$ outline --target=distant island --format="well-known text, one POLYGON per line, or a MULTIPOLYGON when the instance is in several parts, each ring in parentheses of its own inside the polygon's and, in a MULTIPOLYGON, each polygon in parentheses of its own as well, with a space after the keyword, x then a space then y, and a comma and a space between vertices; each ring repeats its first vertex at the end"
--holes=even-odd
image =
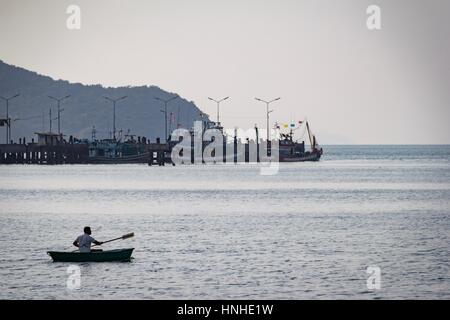
MULTIPOLYGON (((61 113, 61 132, 67 136, 72 135, 79 138, 91 138, 94 125, 97 138, 109 138, 111 134, 113 125, 113 110, 111 102, 104 99, 103 95, 113 98, 128 96, 124 100, 117 103, 116 114, 116 126, 118 133, 125 135, 129 133, 138 136, 144 136, 154 141, 158 137, 164 138, 164 114, 160 110, 165 108, 162 103, 154 98, 168 99, 176 94, 165 91, 156 86, 150 86, 107 88, 100 85, 84 85, 80 83, 72 83, 62 80, 55 80, 50 77, 8 64, 0 60, 0 96, 8 96, 20 93, 19 97, 10 102, 9 113, 12 123, 12 139, 15 141, 23 137, 29 139, 33 137, 35 132, 49 131, 50 121, 49 112, 52 108, 52 118, 56 118, 57 112, 56 102, 47 96, 61 97, 71 95, 69 99, 64 100, 60 107, 65 110, 61 113)), ((180 97, 168 104, 168 125, 174 129, 178 125, 185 128, 190 128, 195 120, 199 119, 202 112, 193 102, 180 97)), ((6 112, 6 106, 4 101, 0 99, 0 118, 5 118, 6 112)), ((5 127, 0 127, 1 144, 5 138, 5 127)), ((57 120, 52 120, 52 131, 56 131, 57 120)))

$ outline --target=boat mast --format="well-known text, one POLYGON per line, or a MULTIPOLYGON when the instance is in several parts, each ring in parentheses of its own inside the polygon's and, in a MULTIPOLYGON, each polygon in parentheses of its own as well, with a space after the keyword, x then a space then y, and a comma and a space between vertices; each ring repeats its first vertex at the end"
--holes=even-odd
POLYGON ((307 129, 310 142, 311 148, 313 151, 315 148, 315 141, 313 142, 312 136, 310 131, 309 124, 306 120, 306 125, 307 129))

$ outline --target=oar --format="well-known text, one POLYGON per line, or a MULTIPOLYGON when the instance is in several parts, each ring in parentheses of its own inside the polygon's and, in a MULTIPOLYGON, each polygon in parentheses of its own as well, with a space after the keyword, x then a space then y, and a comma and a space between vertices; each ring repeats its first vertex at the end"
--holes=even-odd
MULTIPOLYGON (((129 238, 134 237, 134 233, 130 233, 126 234, 120 237, 108 240, 103 242, 102 245, 106 243, 118 240, 124 240, 129 238)), ((75 250, 73 252, 79 251, 79 249, 75 250)), ((94 244, 92 247, 98 246, 94 244)))
MULTIPOLYGON (((129 238, 134 237, 134 233, 128 233, 130 234, 126 234, 120 237, 109 240, 103 242, 102 245, 106 243, 118 240, 124 240, 129 238)), ((94 244, 92 247, 96 246, 98 246, 94 244)))

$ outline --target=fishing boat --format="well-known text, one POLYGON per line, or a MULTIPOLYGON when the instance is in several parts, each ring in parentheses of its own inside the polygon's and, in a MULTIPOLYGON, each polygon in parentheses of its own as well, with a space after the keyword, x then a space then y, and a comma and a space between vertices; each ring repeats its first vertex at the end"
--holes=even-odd
POLYGON ((135 163, 147 163, 150 155, 146 148, 146 140, 141 141, 141 137, 137 142, 130 134, 130 138, 123 142, 119 139, 112 139, 94 140, 89 143, 89 155, 88 162, 94 164, 112 164, 135 163))
MULTIPOLYGON (((323 153, 323 149, 318 144, 315 136, 310 129, 309 123, 305 121, 306 130, 308 134, 310 145, 311 150, 305 150, 305 143, 303 140, 302 142, 294 141, 293 137, 294 131, 293 133, 292 124, 289 133, 281 133, 279 141, 279 162, 292 162, 315 161, 319 161, 323 153)), ((298 122, 301 124, 303 122, 298 122)), ((279 126, 276 128, 279 129, 279 126)))
MULTIPOLYGON (((310 124, 306 121, 299 121, 298 124, 284 125, 284 128, 290 128, 289 132, 285 133, 280 132, 281 127, 276 123, 274 129, 276 134, 275 139, 278 140, 279 162, 294 162, 319 161, 323 153, 323 149, 318 143, 316 137, 310 129, 310 124), (305 141, 298 140, 294 140, 294 130, 303 129, 302 138, 306 131, 308 133, 310 149, 308 151, 305 147, 305 141)), ((203 121, 200 126, 196 128, 202 137, 206 131, 212 129, 222 132, 224 147, 222 151, 224 161, 237 161, 238 157, 244 162, 251 162, 250 151, 251 151, 250 144, 251 143, 258 148, 258 141, 260 145, 266 142, 260 138, 258 128, 255 124, 256 143, 248 137, 246 138, 247 142, 244 146, 242 151, 236 146, 241 144, 241 140, 238 141, 237 129, 235 129, 234 136, 230 136, 223 131, 223 127, 219 123, 211 121, 203 121), (231 150, 231 154, 226 154, 231 150)), ((184 156, 183 160, 186 163, 206 163, 204 152, 205 148, 215 140, 202 139, 202 151, 196 155, 192 150, 190 155, 184 156)), ((216 149, 212 149, 209 162, 216 161, 215 156, 216 149)), ((195 133, 193 128, 190 133, 195 145, 195 133)), ((269 143, 267 153, 270 157, 272 151, 269 143)), ((260 161, 255 155, 252 161, 260 161)), ((175 146, 170 145, 170 150, 175 146)))
POLYGON ((120 249, 100 251, 95 251, 86 253, 76 252, 68 252, 48 251, 47 254, 52 258, 54 262, 99 262, 122 261, 130 261, 132 253, 135 248, 128 248, 124 249, 120 249))

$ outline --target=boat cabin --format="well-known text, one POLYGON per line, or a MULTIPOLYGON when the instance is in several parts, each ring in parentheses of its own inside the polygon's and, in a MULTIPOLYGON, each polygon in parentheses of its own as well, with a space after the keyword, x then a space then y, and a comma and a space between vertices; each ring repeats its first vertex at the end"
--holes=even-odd
POLYGON ((60 134, 49 132, 45 132, 39 133, 38 132, 34 133, 38 136, 37 146, 53 146, 61 144, 64 142, 62 133, 60 134))

